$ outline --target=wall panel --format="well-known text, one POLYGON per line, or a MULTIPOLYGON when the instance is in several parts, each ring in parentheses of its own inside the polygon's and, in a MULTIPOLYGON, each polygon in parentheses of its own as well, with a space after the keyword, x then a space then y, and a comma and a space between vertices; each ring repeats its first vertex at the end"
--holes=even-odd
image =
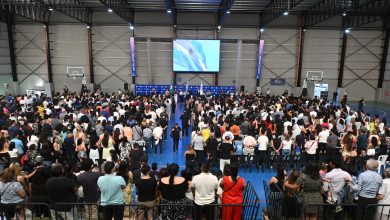
POLYGON ((375 95, 377 87, 377 81, 379 77, 379 72, 383 41, 383 32, 375 31, 353 31, 348 36, 348 40, 344 73, 343 85, 346 89, 348 94, 353 94, 353 100, 357 101, 363 96, 368 101, 375 101, 375 95))
POLYGON ((46 60, 45 34, 43 26, 38 24, 16 24, 14 31, 15 51, 16 57, 17 69, 19 88, 19 92, 23 94, 25 93, 26 89, 44 89, 44 84, 48 82, 48 78, 46 60))
POLYGON ((6 23, 0 22, 0 94, 4 94, 4 93, 12 91, 11 86, 12 86, 12 82, 11 67, 9 55, 9 47, 8 36, 7 27, 6 23), (5 87, 5 83, 8 83, 9 87, 5 87))

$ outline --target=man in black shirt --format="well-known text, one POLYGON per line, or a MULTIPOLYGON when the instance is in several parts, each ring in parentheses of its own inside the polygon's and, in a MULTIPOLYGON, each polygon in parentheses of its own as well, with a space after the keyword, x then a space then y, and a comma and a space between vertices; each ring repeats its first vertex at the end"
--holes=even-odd
POLYGON ((138 197, 138 201, 137 205, 141 206, 139 216, 143 219, 145 211, 147 214, 147 219, 153 219, 153 209, 156 203, 156 195, 157 183, 156 179, 150 176, 150 167, 147 165, 145 165, 140 169, 142 173, 142 177, 136 181, 135 182, 136 190, 138 197))
POLYGON ((225 138, 225 142, 220 144, 219 146, 220 156, 220 170, 223 171, 224 169, 225 164, 230 164, 230 159, 231 153, 234 149, 231 138, 230 136, 226 135, 225 138))
POLYGON ((171 131, 171 136, 173 140, 173 152, 176 152, 178 150, 179 140, 181 140, 182 136, 181 132, 181 128, 179 127, 178 123, 175 123, 175 124, 171 131))
MULTIPOLYGON (((84 202, 87 203, 92 203, 97 204, 100 195, 97 183, 98 179, 103 174, 96 172, 91 172, 92 166, 93 168, 93 163, 91 159, 86 159, 88 160, 83 160, 81 163, 81 167, 84 172, 81 173, 78 177, 78 182, 83 188, 84 202)), ((98 212, 97 205, 85 205, 85 207, 87 219, 92 218, 90 219, 94 219, 98 218, 98 212)))
POLYGON ((180 119, 182 122, 183 135, 186 136, 188 136, 188 132, 189 120, 189 116, 187 111, 186 109, 180 117, 180 119))
MULTIPOLYGON (((136 169, 133 173, 133 181, 134 183, 139 179, 141 178, 142 174, 140 167, 139 169, 136 169)), ((139 161, 141 169, 145 164, 146 166, 148 163, 147 155, 146 157, 145 155, 141 157, 139 161)))
POLYGON ((53 177, 47 181, 47 187, 49 195, 50 207, 51 215, 53 219, 58 219, 59 215, 63 219, 77 219, 77 211, 75 210, 75 206, 69 205, 55 205, 61 203, 76 203, 77 201, 76 190, 77 192, 76 183, 69 178, 63 176, 63 168, 61 164, 56 163, 52 165, 51 172, 53 177))
POLYGON ((133 149, 131 150, 129 155, 130 159, 131 170, 132 172, 138 169, 140 169, 141 166, 140 161, 141 157, 144 156, 144 152, 139 147, 138 143, 134 143, 133 145, 133 149))

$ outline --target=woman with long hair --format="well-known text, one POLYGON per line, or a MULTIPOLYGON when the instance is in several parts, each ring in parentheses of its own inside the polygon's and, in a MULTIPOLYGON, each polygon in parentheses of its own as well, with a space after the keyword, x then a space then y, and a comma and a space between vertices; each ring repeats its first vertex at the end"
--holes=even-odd
POLYGON ((112 138, 109 134, 107 130, 104 130, 104 132, 100 137, 100 146, 102 149, 102 159, 106 159, 106 161, 110 154, 110 150, 114 150, 113 142, 114 144, 114 142, 112 138))
POLYGON ((162 218, 169 220, 182 220, 186 218, 186 207, 182 206, 175 206, 179 205, 187 204, 186 193, 189 187, 187 181, 182 177, 178 177, 177 175, 179 171, 179 166, 174 163, 168 166, 168 172, 169 176, 161 178, 158 188, 161 194, 161 204, 168 205, 161 207, 162 218))
MULTIPOLYGON (((118 176, 122 176, 124 179, 126 183, 126 185, 124 189, 123 190, 125 204, 132 204, 132 195, 133 191, 131 186, 132 182, 132 176, 133 176, 131 171, 129 171, 129 165, 124 161, 120 161, 117 169, 116 174, 118 176)), ((129 212, 129 208, 128 205, 125 209, 124 215, 127 216, 128 216, 129 212)))
POLYGON ((283 185, 285 181, 286 173, 282 165, 281 164, 277 164, 275 168, 277 173, 276 172, 276 176, 271 177, 270 182, 269 180, 269 185, 272 192, 279 192, 278 188, 281 189, 283 189, 283 185))
MULTIPOLYGON (((245 187, 245 180, 241 177, 238 176, 238 166, 233 163, 230 167, 230 176, 224 176, 220 184, 221 188, 223 189, 222 198, 222 204, 243 204, 243 191, 245 187)), ((240 219, 242 212, 242 207, 238 206, 226 206, 222 208, 222 220, 240 219)))
POLYGON ((196 153, 191 144, 190 145, 189 143, 188 148, 186 152, 185 150, 184 157, 186 160, 186 168, 188 168, 192 174, 194 171, 195 166, 196 162, 195 164, 196 153))

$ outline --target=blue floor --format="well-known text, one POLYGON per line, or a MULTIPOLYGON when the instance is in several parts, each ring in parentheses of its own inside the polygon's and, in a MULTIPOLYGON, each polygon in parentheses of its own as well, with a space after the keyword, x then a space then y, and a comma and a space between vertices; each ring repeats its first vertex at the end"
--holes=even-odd
MULTIPOLYGON (((174 153, 172 148, 173 144, 172 140, 169 136, 169 132, 176 121, 181 125, 180 116, 182 113, 184 108, 183 104, 178 104, 176 110, 176 114, 172 115, 172 117, 169 123, 168 132, 168 140, 163 142, 163 154, 161 155, 159 154, 149 153, 149 164, 156 162, 160 168, 166 166, 167 163, 177 163, 183 170, 185 167, 185 163, 184 154, 190 141, 190 137, 183 137, 183 140, 179 144, 179 148, 178 152, 174 153)), ((261 202, 261 208, 265 206, 264 190, 263 185, 263 181, 264 179, 267 183, 274 174, 275 176, 275 170, 266 169, 262 171, 255 169, 251 171, 244 169, 239 171, 239 175, 245 179, 246 181, 250 181, 253 185, 260 198, 261 202)), ((377 114, 381 117, 386 117, 389 122, 390 120, 390 115, 386 114, 390 111, 390 106, 386 105, 371 103, 367 103, 365 107, 366 111, 371 113, 372 115, 377 114)), ((351 106, 352 109, 357 108, 357 103, 352 103, 351 106)), ((258 219, 261 219, 261 209, 259 211, 258 219)))

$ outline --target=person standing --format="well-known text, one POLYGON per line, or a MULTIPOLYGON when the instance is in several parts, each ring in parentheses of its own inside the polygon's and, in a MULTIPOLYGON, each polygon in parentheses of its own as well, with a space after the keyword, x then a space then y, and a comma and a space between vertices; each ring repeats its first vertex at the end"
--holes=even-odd
POLYGON ((363 109, 365 105, 365 102, 363 97, 362 96, 358 104, 358 109, 360 112, 364 112, 364 109, 363 109))
POLYGON ((178 124, 179 123, 175 123, 175 124, 171 131, 171 136, 173 140, 173 152, 174 152, 178 151, 179 141, 180 140, 182 139, 182 133, 181 129, 178 124))
MULTIPOLYGON (((234 204, 241 205, 243 202, 243 191, 245 187, 245 180, 238 176, 238 165, 230 165, 230 176, 224 176, 221 181, 220 186, 223 190, 222 197, 222 204, 234 204)), ((242 207, 239 206, 233 207, 226 206, 222 208, 222 219, 224 220, 241 219, 242 207)))
POLYGON ((260 135, 257 142, 258 142, 258 147, 257 151, 259 156, 259 162, 261 168, 262 164, 264 166, 265 161, 266 163, 267 152, 267 148, 269 141, 268 137, 266 135, 266 130, 265 128, 261 128, 260 131, 260 135))
POLYGON ((155 127, 153 131, 154 141, 155 139, 154 148, 155 154, 157 154, 157 146, 159 146, 160 152, 161 155, 163 152, 162 146, 163 130, 162 126, 159 123, 156 128, 155 127))
POLYGON ((77 219, 77 211, 75 210, 75 206, 69 205, 55 205, 61 203, 73 203, 77 202, 77 197, 76 192, 77 190, 75 181, 67 177, 63 176, 64 170, 61 164, 56 163, 52 165, 51 172, 52 178, 49 179, 46 184, 49 193, 50 209, 52 219, 58 219, 58 215, 59 216, 64 219, 77 219))
POLYGON ((322 126, 322 130, 318 135, 318 141, 317 156, 319 156, 319 154, 324 154, 326 150, 327 142, 328 138, 330 134, 329 133, 328 127, 325 125, 322 126))
POLYGON ((196 208, 195 219, 202 219, 201 213, 205 214, 206 220, 210 220, 214 219, 214 206, 206 206, 211 204, 215 204, 217 196, 218 184, 218 178, 210 173, 210 165, 207 161, 202 164, 202 172, 198 175, 194 176, 192 182, 192 188, 194 199, 195 206, 196 208))
MULTIPOLYGON (((378 203, 379 205, 383 205, 390 204, 390 168, 386 168, 384 171, 384 176, 383 183, 378 193, 377 198, 379 200, 378 203)), ((377 210, 376 219, 379 220, 384 219, 382 220, 389 219, 390 217, 390 211, 389 213, 390 208, 389 206, 385 206, 382 208, 383 207, 378 207, 377 210)))
POLYGON ((91 159, 86 159, 81 162, 81 167, 84 172, 77 176, 78 182, 82 187, 83 191, 84 201, 86 203, 93 204, 97 204, 95 205, 85 205, 86 214, 86 218, 89 219, 94 219, 98 218, 98 207, 99 193, 99 189, 97 183, 97 182, 99 178, 103 174, 96 172, 92 172, 93 163, 91 159))
POLYGON ((223 171, 226 164, 230 164, 230 161, 231 153, 234 149, 234 147, 232 143, 232 140, 230 136, 225 136, 224 141, 224 143, 221 143, 218 148, 219 148, 220 154, 220 170, 223 171))
POLYGON ((138 202, 137 204, 141 206, 140 210, 138 214, 138 220, 142 220, 144 219, 145 211, 147 214, 147 218, 148 220, 152 220, 153 218, 153 209, 156 203, 156 196, 157 182, 155 178, 150 177, 150 168, 147 164, 141 167, 142 177, 135 182, 136 191, 138 196, 138 202))
POLYGON ((366 163, 365 167, 366 171, 362 173, 358 176, 358 189, 357 193, 358 197, 357 203, 359 207, 357 215, 358 219, 362 219, 362 210, 366 210, 365 216, 367 216, 366 220, 367 219, 371 219, 375 214, 375 207, 366 208, 369 204, 378 204, 376 197, 382 185, 383 181, 381 175, 376 172, 378 168, 379 164, 377 160, 370 159, 366 163))
POLYGON ((204 158, 204 144, 202 135, 200 130, 198 130, 192 141, 192 146, 194 146, 194 149, 196 153, 196 162, 198 165, 202 163, 204 158))
POLYGON ((334 105, 337 101, 338 94, 337 90, 333 92, 333 100, 332 101, 334 105))
POLYGON ((183 134, 184 136, 188 136, 189 119, 189 115, 187 110, 186 109, 180 117, 180 119, 182 123, 183 134))
POLYGON ((117 206, 124 204, 124 194, 122 190, 126 187, 126 183, 123 177, 114 175, 114 171, 115 165, 113 162, 106 162, 104 166, 105 176, 100 176, 97 183, 101 193, 101 204, 103 212, 103 220, 111 220, 114 216, 114 220, 122 220, 124 215, 124 206, 117 206))

